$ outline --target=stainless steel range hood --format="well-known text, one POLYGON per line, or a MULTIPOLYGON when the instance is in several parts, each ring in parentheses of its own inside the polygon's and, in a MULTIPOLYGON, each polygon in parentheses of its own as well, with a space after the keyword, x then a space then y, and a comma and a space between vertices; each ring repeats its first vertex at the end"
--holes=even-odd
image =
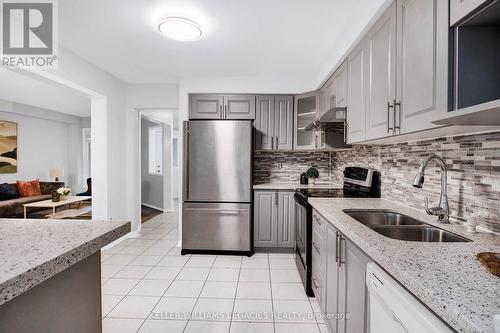
POLYGON ((319 130, 323 130, 327 131, 330 130, 334 130, 343 128, 346 117, 347 107, 334 107, 325 112, 320 118, 312 122, 304 128, 307 131, 319 130))

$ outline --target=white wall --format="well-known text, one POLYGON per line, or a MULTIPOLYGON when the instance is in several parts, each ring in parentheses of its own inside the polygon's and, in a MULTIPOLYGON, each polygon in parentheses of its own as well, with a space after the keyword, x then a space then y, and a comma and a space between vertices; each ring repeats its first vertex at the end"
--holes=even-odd
POLYGON ((0 105, 0 120, 17 122, 18 128, 18 171, 14 174, 0 174, 0 182, 14 183, 18 180, 24 180, 39 179, 43 181, 54 181, 49 176, 49 169, 55 167, 64 169, 64 175, 60 179, 76 193, 82 192, 81 171, 81 157, 82 151, 81 138, 82 118, 21 104, 7 102, 3 101, 0 105))
POLYGON ((93 215, 98 219, 131 219, 127 209, 132 203, 127 202, 126 188, 128 180, 126 174, 126 158, 127 148, 125 143, 126 135, 125 127, 126 125, 125 118, 126 84, 112 75, 100 69, 62 47, 59 47, 59 65, 58 69, 35 72, 34 75, 38 75, 85 92, 91 98, 92 158, 93 198, 93 215))
POLYGON ((156 109, 176 109, 178 106, 178 88, 177 84, 132 84, 127 86, 126 95, 126 130, 125 144, 127 148, 125 165, 126 171, 126 199, 127 205, 123 208, 127 210, 127 214, 132 222, 132 230, 139 230, 141 225, 140 196, 141 186, 139 178, 140 169, 139 128, 139 110, 156 109))

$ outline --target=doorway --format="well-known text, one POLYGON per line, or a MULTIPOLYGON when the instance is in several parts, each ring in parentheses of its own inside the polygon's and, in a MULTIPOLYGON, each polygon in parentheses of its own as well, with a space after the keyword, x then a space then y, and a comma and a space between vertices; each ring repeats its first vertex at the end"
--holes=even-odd
POLYGON ((155 109, 153 110, 141 110, 139 113, 140 133, 139 137, 140 143, 140 187, 141 219, 141 223, 145 223, 158 215, 175 210, 175 205, 174 201, 175 193, 175 184, 172 180, 178 177, 178 160, 177 156, 178 146, 178 130, 174 116, 177 110, 165 109, 155 109))

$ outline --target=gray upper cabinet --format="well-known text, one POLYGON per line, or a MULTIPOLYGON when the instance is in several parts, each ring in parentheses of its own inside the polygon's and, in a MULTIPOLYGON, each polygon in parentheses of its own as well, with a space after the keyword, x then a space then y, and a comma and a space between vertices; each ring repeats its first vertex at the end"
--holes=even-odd
POLYGON ((254 247, 277 247, 278 226, 277 222, 278 216, 278 192, 272 191, 254 191, 254 247))
POLYGON ((366 64, 366 49, 365 44, 363 41, 354 49, 348 57, 348 74, 347 85, 348 89, 347 93, 348 102, 347 121, 346 125, 347 129, 347 143, 353 143, 363 141, 365 138, 365 88, 366 72, 365 68, 366 64))
POLYGON ((261 191, 254 191, 254 247, 285 248, 293 248, 295 245, 295 211, 294 192, 290 191, 280 191, 265 190, 261 191))
POLYGON ((255 95, 230 95, 208 94, 189 94, 189 119, 244 119, 253 120, 255 117, 255 95))
POLYGON ((260 95, 256 97, 256 108, 255 127, 256 131, 255 140, 255 149, 260 150, 292 150, 293 146, 293 96, 277 95, 279 96, 267 95, 260 95))
POLYGON ((366 83, 366 139, 368 140, 393 135, 394 131, 394 102, 396 90, 396 4, 393 3, 369 32, 366 38, 367 48, 367 69, 368 73, 366 83))
POLYGON ((224 119, 255 119, 255 95, 224 95, 224 119))
POLYGON ((278 211, 278 225, 277 229, 278 233, 278 247, 291 248, 295 247, 295 207, 294 192, 279 192, 278 211))
POLYGON ((317 116, 317 109, 319 106, 319 100, 320 92, 317 91, 312 92, 295 96, 294 121, 294 143, 293 148, 296 150, 312 150, 320 147, 316 131, 306 131, 306 126, 316 120, 317 116))
POLYGON ((201 94, 191 94, 189 97, 189 119, 221 119, 223 116, 223 95, 201 94))
POLYGON ((256 96, 256 114, 254 126, 255 128, 255 149, 260 150, 270 150, 274 149, 275 116, 274 106, 275 100, 274 96, 268 95, 256 96))
POLYGON ((334 95, 335 105, 331 106, 340 107, 347 107, 348 85, 348 70, 347 61, 344 61, 335 72, 333 76, 335 82, 334 89, 334 95))
POLYGON ((292 150, 293 146, 293 118, 294 114, 293 109, 293 96, 276 96, 274 101, 276 125, 275 128, 275 145, 278 150, 292 150))
POLYGON ((398 82, 396 98, 400 105, 396 105, 396 123, 400 125, 402 134, 434 127, 430 122, 435 118, 445 114, 448 108, 448 1, 436 0, 397 0, 397 44, 398 66, 397 82, 398 82))

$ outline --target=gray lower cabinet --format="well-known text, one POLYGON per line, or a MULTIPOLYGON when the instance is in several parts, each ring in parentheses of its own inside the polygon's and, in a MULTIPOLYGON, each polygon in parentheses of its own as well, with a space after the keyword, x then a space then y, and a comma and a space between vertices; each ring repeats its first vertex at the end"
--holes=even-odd
POLYGON ((323 310, 326 314, 325 320, 328 326, 330 332, 337 332, 337 319, 335 315, 340 312, 338 307, 339 291, 338 289, 339 281, 338 252, 338 239, 339 233, 335 228, 330 225, 327 226, 326 257, 326 287, 325 285, 326 292, 325 307, 323 310))
POLYGON ((349 240, 341 236, 341 251, 343 263, 341 267, 342 271, 340 275, 342 276, 339 289, 343 291, 340 295, 342 300, 341 304, 346 314, 349 314, 349 318, 343 322, 340 323, 338 332, 361 333, 366 332, 367 328, 366 316, 367 314, 367 289, 365 288, 366 282, 366 268, 371 259, 355 245, 349 240))
POLYGON ((321 216, 316 213, 313 213, 312 241, 312 288, 317 301, 321 309, 324 311, 326 303, 326 259, 327 247, 326 249, 327 239, 326 228, 327 222, 321 216))
POLYGON ((251 120, 255 119, 255 95, 232 95, 210 94, 189 94, 189 119, 236 119, 251 120))
POLYGON ((287 191, 254 191, 254 247, 283 248, 293 248, 295 241, 295 204, 293 196, 295 192, 287 191))
MULTIPOLYGON (((366 303, 367 292, 365 283, 366 269, 367 263, 371 261, 369 257, 334 227, 326 221, 325 242, 324 267, 323 300, 319 299, 320 308, 326 316, 326 322, 330 332, 335 333, 365 333, 367 328, 366 316, 367 302, 366 303)), ((313 211, 313 216, 319 216, 322 221, 325 221, 317 212, 313 211)), ((314 258, 313 260, 313 272, 314 270, 314 258)), ((315 252, 313 248, 313 257, 315 252)))
POLYGON ((272 191, 254 191, 254 247, 277 247, 277 238, 278 202, 278 192, 272 191))
POLYGON ((278 238, 277 242, 279 247, 286 248, 293 248, 295 245, 295 207, 294 192, 286 192, 280 191, 278 194, 278 218, 277 222, 278 238))
POLYGON ((260 95, 256 97, 256 104, 255 127, 256 131, 255 140, 255 149, 260 150, 292 150, 293 146, 293 96, 286 96, 280 95, 276 96, 270 95, 260 95))

